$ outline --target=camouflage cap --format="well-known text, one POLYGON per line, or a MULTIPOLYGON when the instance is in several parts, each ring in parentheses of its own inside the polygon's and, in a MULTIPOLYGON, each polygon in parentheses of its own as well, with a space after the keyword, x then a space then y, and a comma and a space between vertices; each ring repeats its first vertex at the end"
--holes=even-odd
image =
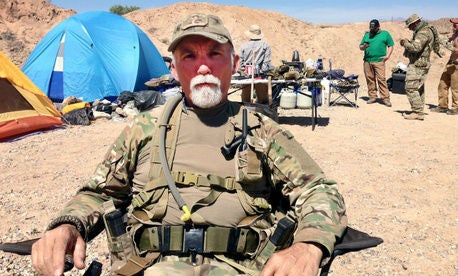
POLYGON ((192 35, 198 35, 206 37, 216 41, 222 44, 229 42, 233 45, 231 37, 229 32, 224 26, 220 18, 216 16, 198 13, 189 16, 182 22, 177 25, 175 29, 173 34, 172 41, 168 48, 168 51, 173 52, 179 43, 184 37, 192 35))
POLYGON ((407 28, 408 27, 412 24, 422 19, 416 14, 412 14, 405 22, 407 28))

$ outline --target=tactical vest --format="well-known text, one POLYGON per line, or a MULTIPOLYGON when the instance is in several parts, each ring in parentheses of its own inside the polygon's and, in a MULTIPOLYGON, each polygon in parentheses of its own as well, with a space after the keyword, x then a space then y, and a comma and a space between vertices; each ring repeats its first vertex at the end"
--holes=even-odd
MULTIPOLYGON (((161 142, 160 131, 156 131, 152 138, 151 157, 151 166, 149 172, 149 181, 141 192, 133 196, 132 203, 128 210, 128 231, 135 240, 136 256, 142 256, 152 251, 171 253, 184 253, 182 248, 186 248, 186 235, 202 235, 205 239, 199 253, 212 253, 215 257, 228 263, 233 266, 250 274, 257 274, 255 270, 251 269, 223 256, 228 254, 240 258, 253 259, 261 253, 275 229, 274 223, 278 218, 272 212, 268 199, 274 186, 269 182, 270 177, 267 173, 264 154, 267 146, 264 141, 254 136, 248 135, 246 140, 248 147, 243 151, 237 150, 234 159, 236 163, 236 170, 235 177, 224 177, 216 175, 201 175, 191 172, 171 170, 170 174, 176 184, 183 186, 206 186, 211 188, 211 192, 190 208, 190 219, 194 225, 202 225, 195 230, 188 228, 186 224, 182 226, 161 226, 161 219, 165 216, 169 195, 169 189, 161 161, 161 142), (200 206, 207 206, 215 202, 223 192, 235 192, 248 216, 235 228, 204 225, 206 220, 197 213, 200 206), (202 228, 205 234, 199 232, 202 228)), ((172 165, 176 147, 183 106, 183 102, 175 103, 172 99, 166 102, 158 123, 167 129, 165 141, 166 157, 169 169, 172 165)), ((242 112, 239 112, 228 120, 226 126, 225 143, 227 147, 242 133, 242 112)), ((251 129, 259 127, 263 116, 253 112, 248 112, 247 122, 251 129)), ((270 256, 264 256, 256 263, 263 263, 270 256)))
POLYGON ((434 39, 434 35, 433 31, 426 22, 422 21, 420 25, 417 30, 415 30, 413 34, 412 41, 414 41, 419 33, 428 38, 427 42, 422 50, 418 52, 409 52, 406 48, 404 51, 404 56, 408 58, 410 63, 415 65, 416 67, 429 69, 431 65, 430 60, 431 50, 433 50, 434 39))

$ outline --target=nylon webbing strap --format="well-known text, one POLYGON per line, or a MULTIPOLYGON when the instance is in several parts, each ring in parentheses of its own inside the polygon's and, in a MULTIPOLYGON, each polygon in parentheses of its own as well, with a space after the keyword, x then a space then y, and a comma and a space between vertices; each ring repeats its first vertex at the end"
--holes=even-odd
POLYGON ((223 255, 215 255, 215 258, 220 260, 241 271, 248 275, 252 276, 256 276, 259 275, 260 271, 252 269, 238 263, 234 260, 227 257, 223 255))
POLYGON ((235 178, 231 177, 223 177, 215 175, 208 175, 206 176, 189 172, 177 171, 172 171, 171 173, 176 183, 186 185, 207 186, 205 187, 215 186, 219 187, 227 191, 233 191, 237 189, 242 189, 241 185, 236 182, 235 178))
POLYGON ((171 174, 177 184, 192 186, 196 185, 197 186, 209 187, 213 186, 218 187, 230 192, 238 190, 251 191, 257 191, 259 187, 247 185, 243 186, 235 180, 235 177, 223 177, 216 175, 211 174, 207 175, 203 175, 197 174, 190 172, 176 171, 172 171, 171 174))
POLYGON ((115 275, 121 275, 126 276, 135 275, 151 265, 155 259, 157 259, 160 255, 160 253, 156 252, 150 252, 152 253, 148 253, 144 258, 137 256, 131 256, 128 260, 126 264, 125 264, 120 268, 115 271, 115 275))
POLYGON ((227 253, 231 255, 244 255, 248 253, 252 253, 256 250, 258 243, 258 234, 254 231, 248 228, 224 227, 211 226, 203 228, 194 228, 188 229, 182 226, 158 226, 146 228, 141 235, 139 245, 140 252, 149 251, 167 253, 188 253, 187 244, 198 244, 202 246, 200 253, 213 253, 218 254, 227 253), (197 235, 189 235, 190 231, 195 229, 201 231, 201 236, 197 235))
POLYGON ((208 206, 214 203, 222 193, 222 191, 217 191, 212 189, 211 191, 206 197, 201 199, 194 204, 191 208, 191 209, 193 212, 197 211, 198 208, 208 206))

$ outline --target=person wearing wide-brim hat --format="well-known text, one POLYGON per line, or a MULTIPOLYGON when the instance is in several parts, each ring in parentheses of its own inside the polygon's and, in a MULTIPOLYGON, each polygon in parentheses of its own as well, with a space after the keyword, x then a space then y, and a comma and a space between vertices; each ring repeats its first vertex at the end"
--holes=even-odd
POLYGON ((452 34, 448 41, 445 45, 446 48, 451 51, 450 58, 445 66, 439 81, 438 90, 438 106, 430 110, 432 111, 441 113, 445 113, 449 115, 458 115, 458 18, 451 18, 449 23, 452 23, 452 34), (451 106, 449 110, 449 90, 451 95, 451 106))
MULTIPOLYGON (((253 72, 255 78, 264 78, 268 72, 272 71, 274 68, 271 63, 271 46, 265 41, 261 39, 265 36, 264 35, 259 25, 253 24, 243 33, 250 40, 241 45, 239 52, 240 60, 240 69, 247 77, 251 77, 253 72)), ((253 86, 256 93, 257 103, 268 103, 268 85, 264 83, 257 83, 253 86)), ((243 85, 241 99, 244 102, 251 102, 252 96, 251 85, 243 85)))
POLYGON ((417 23, 421 22, 422 17, 421 19, 417 14, 413 14, 408 18, 406 19, 405 23, 407 28, 415 27, 417 24, 417 23))
POLYGON ((264 35, 261 30, 261 29, 258 25, 254 24, 255 25, 251 25, 248 30, 245 31, 245 35, 250 39, 255 40, 261 39, 265 36, 264 35))
POLYGON ((404 56, 409 59, 409 63, 405 80, 405 89, 407 97, 411 106, 411 112, 407 114, 403 114, 403 117, 408 120, 424 120, 425 85, 425 80, 431 66, 430 59, 431 52, 433 48, 434 35, 427 22, 422 20, 417 14, 413 14, 405 20, 406 27, 413 31, 413 35, 412 39, 401 39, 400 44, 404 49, 404 56))

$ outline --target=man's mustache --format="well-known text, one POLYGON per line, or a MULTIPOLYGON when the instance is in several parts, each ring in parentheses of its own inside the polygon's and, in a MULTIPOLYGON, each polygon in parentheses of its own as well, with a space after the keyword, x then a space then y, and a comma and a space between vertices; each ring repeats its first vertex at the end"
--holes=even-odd
POLYGON ((220 80, 216 77, 212 75, 198 75, 191 80, 191 88, 193 88, 198 85, 207 83, 209 84, 213 84, 219 86, 220 84, 220 80))

